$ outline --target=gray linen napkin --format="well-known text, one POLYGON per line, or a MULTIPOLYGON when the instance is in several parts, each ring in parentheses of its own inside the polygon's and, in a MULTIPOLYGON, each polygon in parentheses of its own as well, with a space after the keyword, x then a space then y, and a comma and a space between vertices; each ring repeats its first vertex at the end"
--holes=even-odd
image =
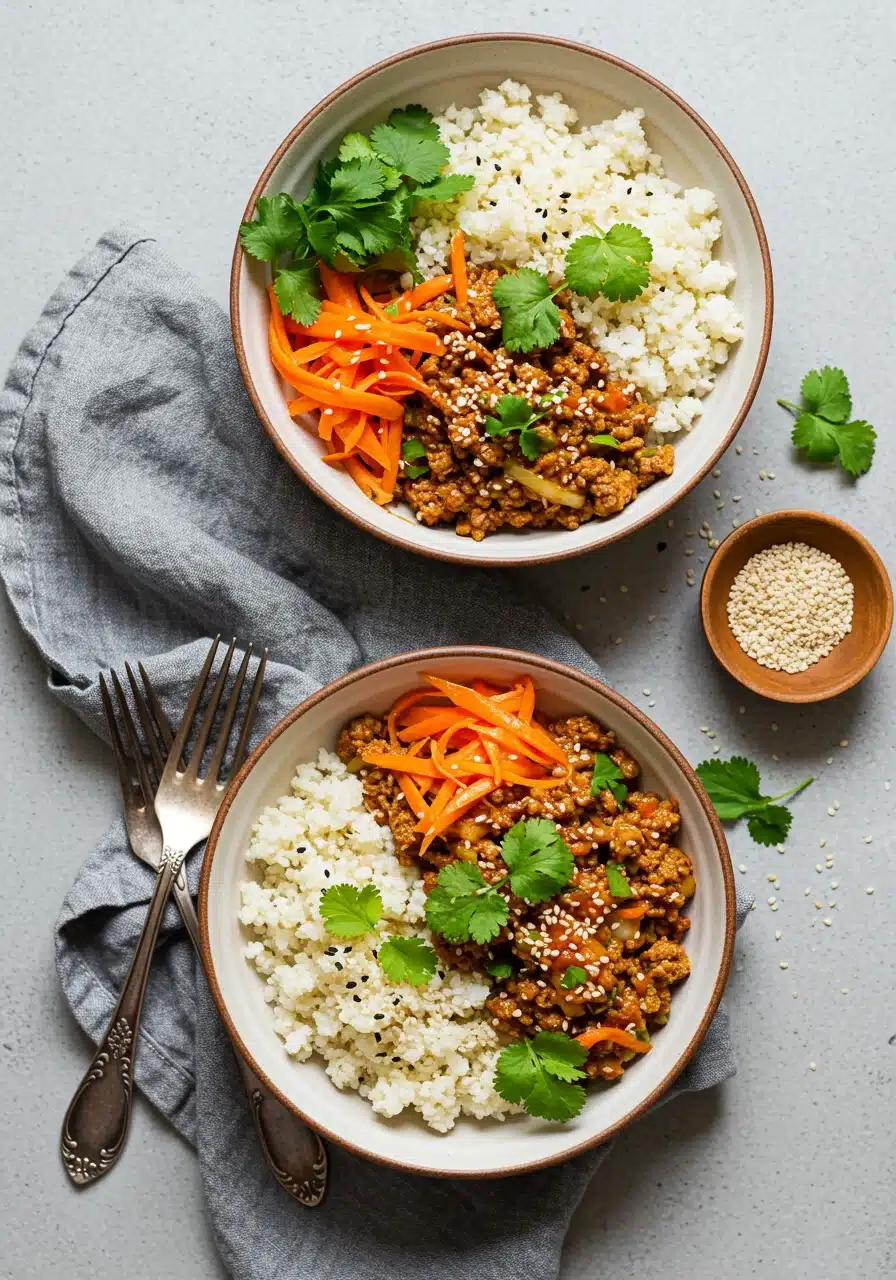
MULTIPOLYGON (((548 655, 600 676, 594 661, 535 602, 517 599, 507 578, 413 558, 357 530, 318 501, 277 457, 253 414, 237 372, 226 316, 147 238, 116 230, 104 236, 59 286, 13 362, 2 398, 3 473, 0 488, 0 568, 18 618, 48 664, 50 689, 100 735, 105 733, 96 679, 101 669, 142 658, 172 715, 181 707, 211 636, 218 632, 270 645, 272 661, 260 713, 260 731, 320 685, 364 662, 409 648, 452 642, 501 643, 548 655)), ((535 1280, 554 1278, 568 1221, 607 1147, 555 1169, 508 1180, 476 1183, 408 1176, 375 1166, 332 1146, 330 1192, 323 1208, 302 1211, 270 1178, 259 1152, 231 1050, 176 913, 169 907, 148 992, 136 1078, 144 1092, 198 1150, 209 1213, 223 1258, 238 1280, 437 1280, 497 1280, 523 1273, 535 1280)), ((122 822, 116 821, 98 849, 88 857, 62 907, 56 938, 58 974, 76 1019, 95 1041, 107 1022, 152 890, 151 874, 129 853, 122 822)), ((714 1085, 734 1073, 727 1015, 723 1008, 677 1088, 695 1090, 714 1085)), ((195 891, 197 861, 188 870, 195 891)))

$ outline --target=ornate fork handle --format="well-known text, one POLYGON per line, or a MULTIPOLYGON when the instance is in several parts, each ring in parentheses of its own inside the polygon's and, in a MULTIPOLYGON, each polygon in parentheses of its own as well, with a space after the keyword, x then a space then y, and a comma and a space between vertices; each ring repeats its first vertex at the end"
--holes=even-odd
POLYGON ((64 1165, 73 1182, 82 1186, 96 1181, 114 1165, 122 1152, 129 1128, 133 1087, 133 1063, 136 1052, 141 1012, 156 941, 167 900, 186 853, 166 845, 161 856, 157 880, 133 960, 105 1035, 67 1110, 62 1129, 61 1150, 64 1165))

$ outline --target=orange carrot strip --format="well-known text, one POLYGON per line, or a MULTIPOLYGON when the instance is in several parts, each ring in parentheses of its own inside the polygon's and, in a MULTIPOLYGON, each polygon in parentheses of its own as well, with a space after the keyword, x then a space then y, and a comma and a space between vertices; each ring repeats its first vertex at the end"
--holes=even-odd
POLYGON ((324 378, 305 370, 295 369, 283 375, 300 391, 305 392, 323 403, 332 407, 356 409, 377 416, 393 419, 403 418, 403 405, 387 397, 354 390, 352 387, 333 383, 324 378))
POLYGON ((454 292, 459 305, 466 305, 468 300, 468 283, 465 256, 465 244, 462 230, 458 229, 452 237, 450 251, 450 266, 454 284, 454 292))
POLYGON ((407 313, 399 318, 400 323, 409 322, 417 320, 426 320, 443 325, 449 328, 469 334, 472 330, 471 326, 443 311, 424 309, 407 313))
POLYGON ((429 807, 429 823, 435 822, 443 811, 451 798, 459 789, 456 781, 452 779, 444 779, 440 784, 436 795, 429 807))
POLYGON ((538 725, 534 723, 529 724, 503 709, 499 705, 464 686, 433 676, 425 676, 428 681, 457 705, 489 723, 508 730, 519 738, 535 747, 545 755, 569 768, 567 757, 557 742, 538 725))
POLYGON ((389 323, 391 319, 382 306, 377 303, 371 295, 365 285, 361 284, 358 289, 361 298, 369 311, 379 319, 389 323))
POLYGON ((546 776, 534 777, 518 774, 505 765, 504 770, 504 780, 510 784, 523 786, 531 790, 550 789, 564 784, 568 779, 564 776, 558 777, 546 776))
POLYGON ((523 680, 522 685, 522 695, 518 715, 520 719, 527 722, 531 722, 535 706, 535 691, 534 684, 530 677, 526 676, 523 680))
POLYGON ((616 910, 616 914, 619 918, 628 920, 639 919, 645 915, 650 908, 650 903, 642 901, 635 905, 616 910))
POLYGON ((432 703, 434 696, 431 690, 418 688, 401 695, 393 704, 387 716, 387 728, 389 739, 393 746, 398 746, 397 725, 399 717, 406 711, 424 701, 432 703))
POLYGON ((377 478, 373 476, 356 456, 351 456, 345 460, 344 465, 349 474, 355 482, 367 496, 377 502, 388 502, 392 496, 383 491, 377 478))
POLYGON ((491 764, 495 779, 496 784, 500 785, 504 779, 501 756, 500 752, 496 744, 490 739, 483 736, 480 740, 491 764))
POLYGON ((483 778, 468 787, 460 789, 452 798, 438 817, 432 822, 421 844, 421 854, 425 853, 433 840, 462 816, 465 812, 493 790, 496 784, 492 778, 483 778))
POLYGON ((434 760, 426 757, 405 755, 391 752, 376 752, 366 751, 361 753, 364 761, 374 767, 390 770, 395 773, 404 772, 417 776, 443 778, 444 774, 439 768, 434 760))
POLYGON ((590 1049, 597 1043, 608 1041, 640 1054, 649 1052, 653 1045, 640 1040, 633 1035, 621 1029, 613 1027, 600 1027, 591 1029, 574 1038, 586 1049, 590 1049))
POLYGON ((373 380, 378 382, 380 389, 384 394, 395 395, 394 387, 407 387, 431 399, 433 398, 433 391, 424 380, 415 374, 409 374, 394 369, 385 371, 385 378, 380 379, 378 371, 373 380))
POLYGON ((552 764, 545 753, 525 742, 515 734, 504 729, 483 723, 477 726, 479 733, 491 738, 504 748, 509 755, 516 755, 521 760, 528 759, 544 769, 552 764))
POLYGON ((315 401, 309 397, 303 396, 288 402, 287 407, 290 414, 294 415, 308 412, 318 407, 315 401))
POLYGON ((454 282, 452 275, 441 275, 425 281, 403 294, 398 300, 400 312, 401 308, 400 303, 404 301, 410 304, 410 309, 415 309, 420 307, 452 289, 454 282))
MULTIPOLYGON (((366 455, 385 471, 389 464, 389 457, 381 443, 377 438, 369 424, 365 429, 357 445, 358 450, 366 455)), ((383 491, 387 492, 385 484, 382 484, 383 491)))
POLYGON ((438 337, 427 330, 410 325, 387 324, 374 318, 366 317, 361 313, 356 320, 351 321, 337 314, 322 311, 317 320, 311 326, 301 326, 301 332, 306 336, 314 338, 342 338, 355 341, 361 340, 368 341, 378 340, 399 345, 403 348, 439 355, 444 354, 444 347, 438 337))
POLYGON ((417 818, 424 819, 428 816, 429 810, 419 789, 413 779, 407 774, 401 773, 396 775, 397 779, 410 808, 417 818))
POLYGON ((354 286, 354 278, 350 274, 337 272, 322 262, 318 266, 322 285, 328 300, 346 306, 360 306, 354 286))
POLYGON ((387 433, 384 443, 388 457, 388 467, 385 473, 383 486, 391 495, 394 491, 397 481, 401 452, 403 424, 401 418, 384 425, 384 429, 387 433))
POLYGON ((463 712, 452 707, 438 710, 433 714, 412 724, 398 733, 399 741, 406 743, 413 742, 439 733, 461 720, 466 718, 463 712))
POLYGON ((493 697, 501 695, 501 690, 497 687, 490 684, 483 680, 477 678, 472 680, 470 687, 476 692, 485 697, 493 697))

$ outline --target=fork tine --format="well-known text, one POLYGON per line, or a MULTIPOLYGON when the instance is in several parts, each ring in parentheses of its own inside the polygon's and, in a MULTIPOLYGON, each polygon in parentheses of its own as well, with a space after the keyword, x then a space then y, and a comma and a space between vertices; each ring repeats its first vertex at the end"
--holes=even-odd
POLYGON ((154 800, 155 789, 148 773, 136 729, 124 691, 116 672, 113 668, 110 673, 119 704, 119 708, 125 727, 126 734, 136 770, 145 805, 152 809, 154 800))
POLYGON ((185 744, 192 728, 198 705, 204 693, 211 668, 219 646, 220 636, 217 636, 212 644, 199 676, 191 692, 180 724, 173 742, 169 750, 166 772, 172 766, 176 772, 183 764, 185 744))
POLYGON ((268 651, 265 647, 262 652, 250 694, 242 727, 235 751, 229 776, 233 777, 241 767, 248 752, 248 746, 262 688, 268 655, 268 651))
POLYGON ((125 668, 137 710, 137 714, 149 749, 154 774, 153 783, 157 785, 164 767, 165 760, 160 748, 158 736, 148 707, 129 663, 125 662, 125 668))
POLYGON ((132 802, 134 794, 134 785, 127 764, 127 753, 123 744, 106 682, 104 676, 100 673, 99 680, 102 701, 107 720, 119 777, 123 798, 126 805, 132 802))
POLYGON ((187 774, 195 778, 197 777, 218 709, 227 678, 236 641, 234 637, 230 643, 223 659, 203 716, 187 768, 187 774))
POLYGON ((165 746, 166 751, 170 751, 174 736, 166 715, 159 701, 149 677, 142 663, 138 663, 138 668, 143 684, 146 700, 149 706, 159 734, 165 746))
POLYGON ((234 685, 218 730, 218 735, 211 757, 207 776, 217 782, 220 773, 223 760, 229 739, 236 711, 252 652, 252 645, 248 644, 243 659, 238 670, 234 685))

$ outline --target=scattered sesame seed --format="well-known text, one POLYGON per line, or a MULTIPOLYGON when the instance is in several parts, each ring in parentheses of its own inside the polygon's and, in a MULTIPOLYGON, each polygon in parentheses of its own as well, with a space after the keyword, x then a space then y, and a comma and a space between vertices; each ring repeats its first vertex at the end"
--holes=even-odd
POLYGON ((809 1067, 810 1071, 815 1072, 817 1069, 816 1063, 814 1061, 809 1063, 809 1067))
POLYGON ((825 917, 823 920, 823 924, 829 928, 833 923, 832 917, 825 917))
POLYGON ((784 970, 789 969, 789 963, 783 960, 779 962, 779 967, 784 970))
POLYGON ((871 895, 873 895, 874 891, 874 887, 870 886, 866 888, 866 894, 871 895))
POLYGON ((868 844, 872 843, 872 836, 869 835, 864 837, 864 844, 868 844))
POLYGON ((741 873, 747 873, 747 868, 746 864, 740 863, 738 869, 741 873))
POLYGON ((775 933, 775 939, 779 941, 782 937, 782 931, 780 930, 776 930, 775 933))

